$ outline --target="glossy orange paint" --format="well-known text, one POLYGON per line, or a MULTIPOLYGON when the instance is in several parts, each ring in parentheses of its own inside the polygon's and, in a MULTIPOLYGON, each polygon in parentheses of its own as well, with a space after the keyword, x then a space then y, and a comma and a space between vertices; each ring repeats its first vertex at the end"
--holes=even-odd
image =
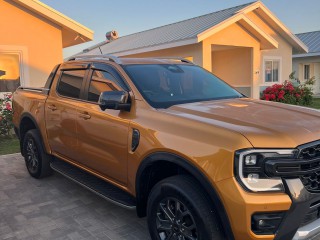
MULTIPOLYGON (((320 139, 320 111, 250 99, 235 99, 185 104, 173 106, 167 109, 154 109, 145 101, 122 69, 115 64, 109 63, 117 69, 130 86, 132 103, 130 112, 111 110, 102 111, 97 104, 79 100, 73 100, 59 96, 56 92, 57 77, 55 78, 48 97, 44 94, 23 90, 17 90, 14 94, 14 125, 19 128, 21 117, 25 113, 31 114, 38 124, 47 152, 71 163, 127 191, 135 196, 136 175, 141 162, 149 155, 156 152, 167 152, 177 154, 197 168, 203 173, 221 198, 230 220, 235 237, 240 240, 249 239, 273 239, 274 235, 258 236, 251 232, 251 215, 255 212, 261 212, 288 210, 292 204, 290 198, 285 193, 275 193, 257 194, 244 191, 234 177, 234 155, 237 150, 249 148, 294 148, 301 144, 320 139), (140 130, 140 144, 136 151, 131 151, 132 128, 140 130), (90 113, 91 119, 83 119, 80 114, 90 113), (56 106, 57 110, 50 109, 51 104, 56 106), (66 147, 59 150, 58 145, 66 147), (73 133, 77 132, 78 138, 73 133)), ((127 64, 137 62, 133 60, 128 60, 127 64)), ((149 62, 153 60, 140 60, 149 62)))

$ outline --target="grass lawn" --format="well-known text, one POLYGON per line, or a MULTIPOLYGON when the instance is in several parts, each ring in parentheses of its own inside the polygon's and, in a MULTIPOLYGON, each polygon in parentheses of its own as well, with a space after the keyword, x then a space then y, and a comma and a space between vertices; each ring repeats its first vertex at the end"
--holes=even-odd
POLYGON ((10 154, 20 152, 19 141, 16 137, 0 137, 0 155, 10 154))
POLYGON ((320 98, 315 98, 314 97, 313 102, 310 107, 320 109, 320 98))

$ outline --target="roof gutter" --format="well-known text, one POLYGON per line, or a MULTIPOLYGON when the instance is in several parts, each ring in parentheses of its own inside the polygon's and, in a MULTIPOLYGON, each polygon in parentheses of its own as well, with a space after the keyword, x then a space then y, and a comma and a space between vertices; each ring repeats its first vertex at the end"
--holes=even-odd
POLYGON ((297 54, 293 55, 293 58, 297 58, 310 57, 320 57, 320 52, 310 52, 312 53, 301 54, 297 54))

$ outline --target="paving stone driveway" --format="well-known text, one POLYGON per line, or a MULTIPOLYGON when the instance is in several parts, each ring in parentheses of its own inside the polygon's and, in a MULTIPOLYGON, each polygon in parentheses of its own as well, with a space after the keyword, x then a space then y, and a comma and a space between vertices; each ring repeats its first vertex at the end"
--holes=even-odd
MULTIPOLYGON (((124 240, 150 240, 147 229, 146 219, 139 219, 134 211, 127 210, 110 203, 64 177, 57 173, 48 178, 37 180, 29 176, 25 167, 23 159, 19 153, 10 155, 0 156, 0 239, 16 239, 35 240, 42 239, 46 240, 55 239, 70 239, 74 240, 89 239, 124 240)), ((312 240, 320 240, 320 236, 312 238, 312 240)))
POLYGON ((76 184, 57 173, 50 177, 41 180, 37 180, 30 177, 26 170, 22 156, 19 154, 11 154, 13 155, 0 156, 0 239, 29 239, 77 239, 75 240, 86 239, 127 240, 150 240, 145 219, 139 219, 136 215, 135 211, 126 210, 108 202, 76 184))

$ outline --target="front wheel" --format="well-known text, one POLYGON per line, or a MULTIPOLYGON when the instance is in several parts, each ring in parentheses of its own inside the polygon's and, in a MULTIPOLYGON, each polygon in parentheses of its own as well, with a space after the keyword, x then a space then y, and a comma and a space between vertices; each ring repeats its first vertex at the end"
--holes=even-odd
POLYGON ((27 132, 23 140, 23 147, 22 149, 27 169, 30 175, 35 178, 40 178, 48 176, 52 174, 52 170, 50 166, 50 164, 51 156, 46 153, 42 144, 39 131, 35 129, 32 129, 27 132))
POLYGON ((192 177, 180 175, 182 176, 175 176, 165 179, 154 186, 149 196, 147 209, 148 225, 150 234, 153 240, 216 240, 225 239, 222 233, 219 221, 215 211, 198 184, 192 177))

